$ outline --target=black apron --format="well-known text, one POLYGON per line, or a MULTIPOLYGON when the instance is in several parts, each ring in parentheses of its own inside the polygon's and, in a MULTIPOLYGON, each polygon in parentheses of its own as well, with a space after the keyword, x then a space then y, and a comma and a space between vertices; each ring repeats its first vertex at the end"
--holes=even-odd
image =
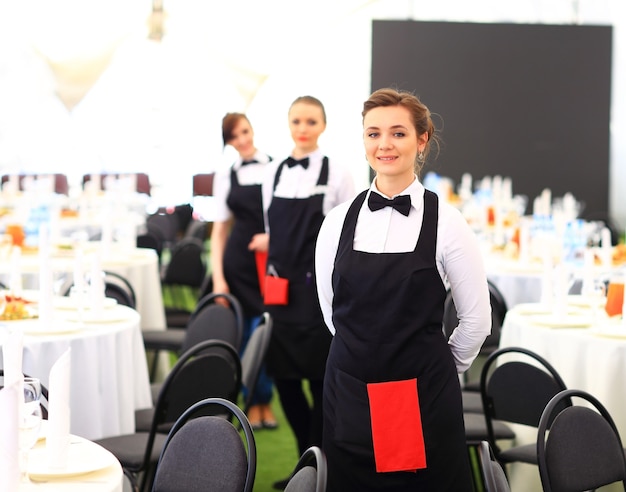
MULTIPOLYGON (((353 245, 357 217, 367 192, 360 193, 351 206, 346 217, 339 242, 332 279, 334 292, 333 305, 333 321, 336 331, 330 350, 324 384, 324 449, 328 457, 329 491, 359 490, 459 492, 472 490, 472 484, 463 421, 460 386, 452 354, 442 333, 443 308, 446 291, 436 267, 435 255, 438 217, 438 198, 433 192, 425 191, 423 224, 414 252, 377 254, 355 251, 353 245), (376 472, 368 383, 409 381, 414 392, 414 377, 417 385, 426 467, 412 471, 376 472)), ((415 414, 400 415, 404 422, 415 422, 415 414)), ((403 440, 402 429, 396 434, 382 438, 403 440)))
MULTIPOLYGON (((317 295, 314 265, 315 244, 319 230, 324 219, 323 204, 325 193, 321 192, 306 198, 283 198, 274 196, 268 211, 268 218, 270 226, 270 235, 267 265, 274 268, 278 276, 289 280, 288 305, 266 305, 265 309, 269 312, 273 320, 272 336, 267 358, 268 372, 274 377, 284 379, 322 379, 324 372, 328 351, 332 337, 324 323, 317 295)), ((328 158, 324 157, 316 187, 323 188, 328 184, 329 166, 328 158)), ((274 182, 274 190, 278 183, 283 167, 287 164, 283 161, 277 170, 274 182)))
POLYGON ((248 250, 248 245, 255 234, 265 233, 262 202, 261 184, 240 186, 236 171, 232 168, 230 177, 231 185, 230 191, 226 202, 235 219, 224 251, 223 266, 224 275, 230 291, 241 304, 245 317, 255 317, 261 315, 263 311, 263 301, 260 291, 254 251, 248 250))

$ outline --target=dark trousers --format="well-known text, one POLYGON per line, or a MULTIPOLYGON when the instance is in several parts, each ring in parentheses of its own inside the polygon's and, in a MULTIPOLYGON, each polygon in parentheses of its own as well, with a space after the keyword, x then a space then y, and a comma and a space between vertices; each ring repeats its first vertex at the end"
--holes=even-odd
POLYGON ((321 447, 322 441, 322 423, 323 419, 322 406, 323 380, 308 380, 313 403, 311 408, 303 387, 303 380, 287 379, 275 379, 274 383, 285 415, 295 435, 300 455, 312 445, 321 447))

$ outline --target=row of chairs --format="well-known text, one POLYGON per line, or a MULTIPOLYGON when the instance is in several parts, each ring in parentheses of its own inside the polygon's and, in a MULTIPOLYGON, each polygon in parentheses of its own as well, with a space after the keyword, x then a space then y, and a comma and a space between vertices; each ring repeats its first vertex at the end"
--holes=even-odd
POLYGON ((185 329, 180 330, 183 336, 180 346, 174 347, 179 359, 162 383, 152 383, 153 399, 156 403, 154 408, 139 410, 135 414, 136 430, 133 434, 103 439, 97 442, 111 451, 120 461, 124 467, 135 475, 143 475, 142 490, 147 490, 167 434, 171 430, 174 423, 192 404, 208 396, 220 398, 236 404, 241 394, 242 385, 249 389, 243 402, 242 410, 245 414, 250 405, 258 377, 271 337, 272 321, 270 315, 265 313, 260 324, 254 332, 240 358, 239 354, 243 333, 243 318, 241 308, 236 298, 229 294, 209 294, 199 301, 185 329), (226 300, 228 306, 218 303, 217 300, 226 300))
POLYGON ((520 347, 507 347, 495 351, 487 360, 481 371, 480 389, 483 406, 482 413, 465 413, 467 445, 477 447, 483 469, 486 492, 505 492, 509 490, 504 471, 508 464, 519 462, 538 466, 544 491, 561 490, 582 491, 621 481, 626 491, 626 461, 619 433, 607 410, 597 399, 587 392, 567 388, 561 377, 548 361, 531 351, 520 347), (517 443, 504 449, 499 446, 503 440, 513 441, 517 436, 509 424, 520 424, 536 429, 535 439, 527 443, 517 443), (584 401, 583 405, 575 406, 573 400, 574 396, 584 401))

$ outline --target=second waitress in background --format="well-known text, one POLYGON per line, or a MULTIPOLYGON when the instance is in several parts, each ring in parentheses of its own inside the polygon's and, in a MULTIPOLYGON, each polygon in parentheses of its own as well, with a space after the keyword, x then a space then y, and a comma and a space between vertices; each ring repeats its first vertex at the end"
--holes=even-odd
MULTIPOLYGON (((267 265, 270 272, 288 281, 288 305, 266 305, 266 309, 273 317, 273 332, 267 359, 268 371, 274 380, 284 412, 297 440, 298 449, 301 455, 310 445, 321 445, 322 433, 322 386, 327 354, 332 337, 325 326, 317 297, 314 269, 314 254, 317 235, 324 218, 332 208, 354 196, 354 183, 347 170, 328 158, 318 147, 318 140, 326 127, 326 116, 323 104, 313 96, 297 97, 290 107, 288 114, 289 127, 294 144, 290 157, 275 164, 263 187, 263 199, 268 221, 269 245, 267 265), (308 379, 314 406, 309 405, 303 386, 303 379, 308 379)), ((251 249, 265 249, 268 245, 268 235, 256 236, 251 244, 251 249)), ((276 489, 286 484, 276 483, 276 489)))
MULTIPOLYGON (((241 303, 244 314, 244 332, 241 351, 244 349, 250 336, 258 324, 264 309, 259 283, 254 252, 249 250, 248 246, 253 236, 265 231, 262 203, 261 186, 271 159, 268 155, 256 149, 254 142, 254 133, 248 117, 241 113, 227 113, 222 120, 222 133, 224 146, 231 145, 239 154, 237 159, 227 171, 215 173, 214 194, 216 206, 215 215, 211 236, 211 261, 213 288, 214 293, 230 293, 241 303)), ((251 425, 256 429, 263 428, 275 428, 277 424, 270 406, 272 394, 272 381, 262 369, 248 414, 251 425)))

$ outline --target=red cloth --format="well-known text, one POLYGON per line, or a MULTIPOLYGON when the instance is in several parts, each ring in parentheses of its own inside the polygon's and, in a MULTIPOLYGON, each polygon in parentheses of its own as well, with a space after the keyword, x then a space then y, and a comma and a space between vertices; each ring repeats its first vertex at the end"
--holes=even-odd
POLYGON ((376 383, 369 383, 367 387, 370 407, 374 453, 377 472, 413 471, 427 467, 416 379, 376 383))
POLYGON ((265 278, 266 274, 267 262, 268 253, 263 251, 255 251, 255 256, 257 272, 260 290, 261 295, 264 296, 265 278))

